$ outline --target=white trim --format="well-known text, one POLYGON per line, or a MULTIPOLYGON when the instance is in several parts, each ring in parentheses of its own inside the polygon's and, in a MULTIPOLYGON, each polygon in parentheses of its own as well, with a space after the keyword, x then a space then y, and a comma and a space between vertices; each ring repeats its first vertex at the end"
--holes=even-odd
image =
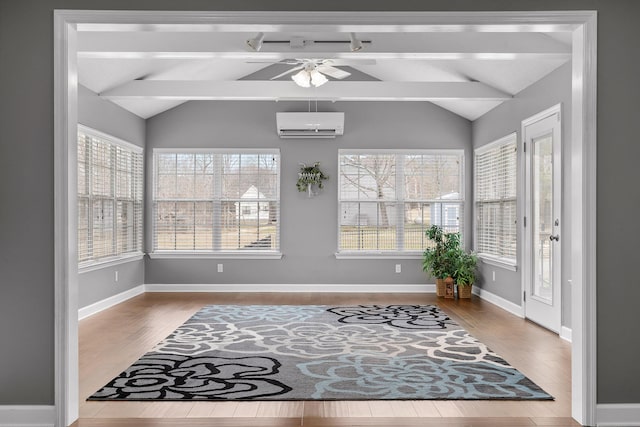
POLYGON ((145 255, 141 253, 132 255, 112 258, 111 258, 100 261, 95 261, 78 267, 78 273, 81 274, 105 268, 136 261, 142 260, 145 255))
POLYGON ((10 406, 0 406, 0 427, 54 427, 56 418, 56 407, 53 405, 12 405, 10 406))
POLYGON ((599 404, 596 406, 597 422, 597 426, 640 426, 640 403, 631 403, 629 404, 599 404))
POLYGON ((562 326, 560 332, 559 336, 566 341, 571 342, 572 342, 572 329, 564 326, 562 326))
POLYGON ((56 10, 54 14, 54 222, 54 325, 54 382, 56 418, 55 423, 58 427, 70 425, 79 417, 79 387, 78 326, 77 316, 78 306, 77 241, 77 167, 69 165, 77 165, 78 84, 77 57, 77 33, 74 21, 82 15, 56 10))
POLYGON ((423 254, 401 253, 395 253, 381 252, 377 253, 369 251, 363 251, 359 253, 357 252, 338 252, 334 254, 336 259, 423 259, 423 254))
POLYGON ((343 149, 338 149, 338 156, 345 155, 372 154, 396 154, 400 155, 407 154, 417 154, 440 155, 459 155, 464 157, 465 153, 465 149, 437 149, 439 148, 431 149, 368 149, 347 148, 343 149))
POLYGON ((482 261, 482 263, 502 268, 507 270, 516 272, 518 270, 517 266, 514 261, 492 257, 489 255, 478 254, 478 258, 482 261))
POLYGON ((80 308, 78 311, 78 320, 82 320, 97 313, 107 309, 127 300, 144 293, 145 291, 145 285, 140 285, 133 288, 84 307, 80 308))
POLYGON ((482 299, 499 307, 508 312, 520 318, 524 318, 524 312, 522 307, 497 295, 493 293, 483 289, 477 286, 473 286, 472 293, 476 295, 482 299))
POLYGON ((567 157, 571 159, 571 205, 577 208, 570 221, 572 241, 571 261, 572 281, 581 285, 572 287, 571 303, 572 347, 571 369, 572 373, 572 415, 580 424, 593 425, 596 421, 597 385, 597 308, 596 242, 597 230, 596 218, 597 136, 597 11, 591 11, 582 16, 582 25, 573 31, 571 126, 572 136, 567 157))
POLYGON ((427 293, 435 293, 435 284, 147 284, 145 286, 146 292, 235 292, 239 293, 254 292, 283 293, 305 293, 309 292, 318 293, 414 293, 422 294, 427 293))
POLYGON ((562 121, 562 107, 561 102, 557 104, 531 116, 523 120, 521 127, 523 128, 530 125, 534 124, 537 122, 553 116, 557 114, 557 121, 562 121))
POLYGON ((517 132, 513 132, 498 139, 481 146, 474 149, 474 154, 482 154, 492 149, 501 145, 513 142, 517 142, 517 132))
POLYGON ((403 32, 458 32, 462 31, 479 32, 537 32, 552 31, 549 26, 553 26, 553 31, 571 31, 583 24, 594 14, 590 11, 579 10, 573 11, 518 11, 424 12, 416 11, 408 12, 394 11, 374 12, 266 11, 229 12, 221 11, 133 11, 102 10, 92 11, 71 10, 55 12, 66 12, 69 21, 78 23, 79 31, 139 31, 145 24, 153 24, 158 31, 185 31, 183 25, 189 25, 191 31, 212 31, 213 28, 229 32, 280 32, 283 25, 292 26, 291 32, 303 32, 309 30, 309 25, 313 25, 315 31, 355 32, 359 31, 376 32, 388 32, 397 31, 397 25, 401 26, 403 32))
POLYGON ((267 154, 280 154, 280 148, 227 148, 153 148, 151 153, 155 156, 156 153, 163 154, 161 153, 170 154, 180 154, 184 153, 193 154, 267 154))
POLYGON ((110 143, 135 152, 138 154, 143 154, 144 148, 109 134, 98 130, 88 126, 78 123, 78 132, 82 132, 91 136, 99 138, 105 140, 110 143))
POLYGON ((167 252, 157 251, 148 254, 149 258, 154 259, 254 259, 277 260, 282 259, 283 255, 282 253, 249 251, 238 251, 238 253, 222 252, 167 252))
POLYGON ((572 162, 572 205, 583 207, 572 220, 572 234, 575 245, 572 254, 572 280, 583 285, 575 288, 572 297, 572 415, 579 423, 591 425, 596 421, 596 135, 596 91, 597 11, 575 11, 398 12, 275 12, 265 11, 243 12, 164 11, 108 11, 54 10, 54 162, 55 306, 55 397, 59 426, 69 425, 77 418, 78 408, 77 319, 77 259, 73 243, 74 231, 68 229, 75 220, 68 215, 75 214, 75 194, 69 193, 68 180, 73 173, 68 170, 69 128, 77 129, 77 78, 76 25, 84 30, 129 30, 151 24, 160 31, 180 30, 181 24, 195 25, 194 30, 209 31, 213 28, 229 31, 263 32, 281 31, 283 23, 291 25, 292 32, 305 32, 312 24, 317 31, 358 32, 395 31, 400 26, 404 32, 433 31, 464 31, 488 32, 521 31, 573 31, 572 130, 571 158, 572 162), (69 260, 74 260, 76 267, 70 265, 69 260))

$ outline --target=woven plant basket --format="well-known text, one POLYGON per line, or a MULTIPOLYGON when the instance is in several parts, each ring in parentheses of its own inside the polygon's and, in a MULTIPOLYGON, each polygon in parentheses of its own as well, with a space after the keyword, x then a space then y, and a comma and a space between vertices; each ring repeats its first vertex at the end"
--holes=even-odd
POLYGON ((445 295, 445 286, 444 279, 442 279, 438 278, 437 280, 436 278, 436 295, 439 297, 444 297, 445 295))
POLYGON ((445 293, 444 298, 449 299, 455 299, 455 294, 454 279, 448 276, 445 280, 445 293))
POLYGON ((458 285, 457 287, 458 291, 458 298, 463 299, 469 299, 471 298, 472 290, 472 285, 468 285, 462 286, 458 285))

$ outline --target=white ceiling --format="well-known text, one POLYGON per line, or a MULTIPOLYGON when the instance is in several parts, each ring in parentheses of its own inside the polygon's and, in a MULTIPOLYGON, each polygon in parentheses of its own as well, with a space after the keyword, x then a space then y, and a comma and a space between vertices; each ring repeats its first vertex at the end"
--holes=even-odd
POLYGON ((377 32, 356 32, 358 38, 369 42, 358 53, 349 50, 349 34, 320 28, 312 32, 287 31, 296 27, 280 25, 281 32, 266 32, 262 49, 257 53, 247 47, 246 40, 255 36, 257 32, 239 32, 188 26, 151 28, 133 25, 122 28, 105 25, 78 27, 78 54, 79 82, 101 96, 146 119, 190 100, 253 100, 310 99, 344 101, 398 101, 431 102, 470 120, 476 119, 550 73, 571 58, 570 33, 547 28, 544 32, 510 30, 486 31, 464 28, 456 31, 400 32, 390 27, 377 32), (286 70, 288 66, 272 63, 294 58, 335 59, 349 63, 341 68, 352 73, 348 79, 331 81, 319 88, 299 88, 288 75, 276 80, 269 79, 286 70), (304 47, 292 47, 290 40, 305 40, 304 47), (333 40, 340 43, 320 43, 333 40))

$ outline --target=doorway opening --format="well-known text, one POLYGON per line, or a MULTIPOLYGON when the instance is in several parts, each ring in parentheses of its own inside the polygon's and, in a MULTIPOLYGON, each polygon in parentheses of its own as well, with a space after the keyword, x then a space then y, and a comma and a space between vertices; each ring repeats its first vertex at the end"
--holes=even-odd
POLYGON ((55 184, 55 209, 56 377, 56 404, 59 425, 68 425, 78 417, 78 300, 76 210, 75 142, 77 126, 78 69, 77 64, 77 25, 131 25, 196 25, 212 27, 224 25, 240 28, 253 28, 257 25, 267 28, 275 28, 285 22, 303 26, 318 25, 333 28, 346 25, 358 29, 376 25, 397 28, 421 27, 425 31, 441 31, 445 26, 474 27, 484 31, 497 31, 507 27, 514 31, 528 31, 537 26, 562 26, 572 33, 573 90, 571 119, 573 134, 569 149, 574 166, 571 172, 574 184, 571 192, 573 205, 583 207, 582 214, 575 217, 571 225, 573 238, 572 281, 581 285, 575 287, 572 297, 572 402, 572 415, 578 422, 590 424, 595 421, 595 212, 596 142, 595 92, 596 12, 573 11, 569 12, 498 12, 397 13, 293 12, 288 13, 248 12, 159 12, 55 11, 55 184))

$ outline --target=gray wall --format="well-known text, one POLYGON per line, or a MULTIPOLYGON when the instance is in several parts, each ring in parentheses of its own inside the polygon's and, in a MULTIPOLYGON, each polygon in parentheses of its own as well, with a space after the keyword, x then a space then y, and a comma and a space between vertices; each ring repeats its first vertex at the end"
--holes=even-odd
MULTIPOLYGON (((421 270, 421 261, 417 259, 349 260, 336 260, 338 216, 337 191, 337 175, 338 148, 448 148, 465 149, 465 158, 470 159, 471 126, 469 121, 429 103, 377 102, 318 103, 318 111, 345 111, 345 135, 334 139, 310 140, 282 140, 276 135, 276 111, 307 111, 307 102, 221 102, 191 101, 147 120, 147 194, 152 196, 152 152, 154 148, 199 148, 204 147, 281 148, 281 250, 284 256, 281 260, 182 260, 150 259, 146 260, 145 279, 147 284, 274 283, 332 284, 376 283, 389 284, 432 283, 421 270), (296 190, 295 184, 300 163, 309 164, 319 160, 323 171, 330 176, 322 193, 311 199, 296 190), (224 273, 216 273, 216 263, 224 263, 224 273), (402 273, 395 274, 395 263, 402 263, 402 273)), ((152 197, 147 197, 146 237, 148 251, 152 246, 152 197)), ((466 176, 470 177, 471 163, 466 161, 466 176)))
POLYGON ((82 9, 241 10, 390 10, 546 10, 581 9, 598 10, 598 116, 597 241, 598 403, 640 403, 640 383, 628 379, 640 377, 640 366, 637 362, 640 342, 627 328, 640 324, 640 311, 636 309, 640 293, 637 270, 637 238, 640 234, 638 215, 640 193, 633 185, 640 181, 637 160, 640 156, 640 121, 637 116, 640 87, 637 82, 640 71, 640 57, 634 53, 635 43, 640 37, 637 19, 640 14, 640 2, 633 0, 523 0, 516 2, 497 0, 398 0, 392 3, 381 0, 328 1, 312 5, 292 0, 273 0, 266 5, 263 0, 231 1, 186 0, 181 2, 165 0, 96 0, 90 3, 79 0, 23 0, 0 2, 0 148, 0 270, 2 274, 0 290, 0 342, 12 344, 0 346, 0 405, 21 404, 54 404, 54 274, 53 181, 53 8, 82 9))
MULTIPOLYGON (((475 149, 516 131, 518 138, 518 164, 521 171, 522 148, 521 121, 561 102, 563 155, 564 157, 563 182, 563 199, 562 256, 563 260, 562 281, 562 325, 570 327, 571 317, 570 288, 571 270, 570 266, 571 242, 570 230, 571 208, 571 198, 568 179, 571 175, 569 153, 571 137, 571 63, 566 63, 547 76, 516 95, 514 99, 497 107, 472 123, 473 145, 475 149)), ((523 256, 523 237, 518 226, 518 271, 514 272, 500 267, 479 262, 480 277, 479 286, 518 305, 521 305, 522 287, 521 271, 523 256), (492 271, 496 271, 496 281, 492 280, 492 271)), ((519 190, 518 196, 522 201, 522 179, 524 175, 520 173, 519 190)), ((519 206, 517 218, 523 218, 522 206, 519 206)))
MULTIPOLYGON (((145 142, 145 120, 100 97, 84 86, 79 86, 78 103, 78 121, 82 124, 144 148, 145 142)), ((139 260, 117 265, 79 273, 78 288, 79 308, 84 307, 135 287, 144 283, 144 260, 139 260), (118 272, 118 281, 114 280, 116 271, 118 272)))

